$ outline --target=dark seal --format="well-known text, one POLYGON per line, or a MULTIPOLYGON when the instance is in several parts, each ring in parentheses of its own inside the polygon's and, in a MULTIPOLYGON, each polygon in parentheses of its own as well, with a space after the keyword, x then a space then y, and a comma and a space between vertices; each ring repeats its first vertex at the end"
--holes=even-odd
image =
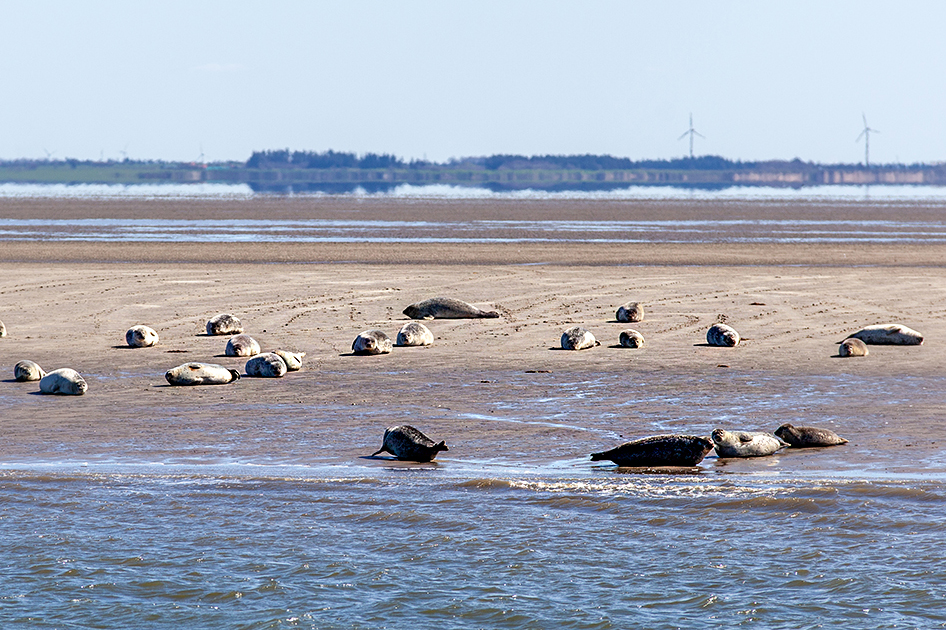
POLYGON ((444 441, 436 443, 417 429, 409 425, 400 425, 387 428, 385 432, 381 449, 372 454, 372 458, 383 452, 389 453, 399 460, 421 462, 429 462, 435 458, 438 452, 449 450, 444 441))
POLYGON ((797 448, 825 447, 846 444, 848 440, 839 436, 833 431, 827 429, 812 427, 797 427, 791 424, 787 423, 782 425, 775 431, 775 435, 787 443, 792 447, 797 448))
POLYGON ((649 437, 625 443, 607 451, 591 454, 591 461, 609 460, 621 467, 647 467, 666 466, 691 467, 697 465, 714 446, 712 441, 704 437, 688 435, 662 435, 649 437))
POLYGON ((495 311, 484 311, 464 301, 445 297, 436 297, 419 302, 410 305, 403 310, 403 314, 412 319, 456 319, 479 318, 497 318, 501 315, 495 311))

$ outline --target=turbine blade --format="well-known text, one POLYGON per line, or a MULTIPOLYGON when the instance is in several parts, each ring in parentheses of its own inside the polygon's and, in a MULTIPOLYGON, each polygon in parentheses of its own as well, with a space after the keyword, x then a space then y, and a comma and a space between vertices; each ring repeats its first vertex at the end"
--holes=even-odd
POLYGON ((691 133, 688 131, 684 133, 677 139, 679 140, 684 138, 691 133))
POLYGON ((705 139, 705 136, 704 136, 698 132, 694 130, 693 133, 698 136, 705 139))

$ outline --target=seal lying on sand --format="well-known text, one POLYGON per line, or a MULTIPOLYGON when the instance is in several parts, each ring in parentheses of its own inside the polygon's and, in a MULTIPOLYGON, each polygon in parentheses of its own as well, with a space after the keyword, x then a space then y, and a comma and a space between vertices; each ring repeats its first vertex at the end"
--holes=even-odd
POLYGON ((562 334, 561 341, 561 348, 568 350, 580 350, 594 347, 600 344, 591 332, 581 327, 576 326, 567 330, 562 334))
POLYGON ((159 337, 157 332, 152 328, 142 325, 135 325, 126 331, 125 338, 127 345, 131 347, 148 347, 153 346, 158 343, 159 337))
POLYGON ((377 330, 369 330, 361 333, 357 336, 352 345, 352 349, 353 353, 358 354, 372 355, 389 353, 393 350, 393 345, 389 337, 383 331, 377 330))
POLYGON ((862 356, 866 356, 870 353, 866 344, 860 339, 851 337, 846 339, 840 343, 838 351, 839 356, 843 357, 862 356))
POLYGON ((240 373, 236 370, 230 369, 220 365, 207 363, 189 362, 166 371, 165 377, 169 384, 178 386, 226 384, 240 379, 240 373))
POLYGON ((226 356, 235 357, 247 357, 254 356, 260 353, 260 346, 258 342, 247 334, 239 334, 230 338, 227 343, 225 352, 226 356))
POLYGON ((18 362, 14 367, 14 374, 15 380, 21 382, 41 380, 47 373, 35 362, 28 360, 24 360, 18 362))
POLYGON ((281 350, 274 350, 273 353, 279 356, 284 362, 288 371, 299 371, 302 367, 302 359, 306 356, 306 352, 297 353, 281 350))
POLYGON ((731 347, 738 345, 740 341, 740 337, 737 331, 728 325, 720 323, 716 323, 709 328, 706 334, 707 343, 712 346, 731 347))
POLYGON ((607 451, 591 454, 591 461, 609 460, 621 467, 696 466, 714 446, 712 441, 704 437, 688 435, 662 435, 649 437, 625 443, 607 451))
POLYGON ((7 331, 5 326, 1 320, 0 323, 0 337, 6 337, 7 335, 7 331))
POLYGON ((428 346, 433 344, 433 334, 425 325, 418 322, 409 322, 402 327, 397 335, 396 341, 398 346, 428 346))
POLYGON ((616 317, 617 321, 622 322, 639 322, 643 321, 644 313, 642 305, 636 302, 629 302, 617 308, 616 317))
POLYGON ((82 395, 88 390, 88 386, 85 380, 75 370, 68 368, 60 368, 49 373, 40 379, 40 391, 47 394, 68 395, 82 395))
POLYGON ((389 427, 384 434, 382 447, 371 456, 376 456, 383 452, 389 453, 400 460, 420 462, 428 462, 435 458, 438 452, 449 450, 443 441, 436 443, 414 427, 407 425, 389 427))
POLYGON ((711 438, 715 445, 717 455, 722 458, 740 457, 738 458, 769 456, 788 445, 771 434, 759 432, 731 431, 718 428, 712 431, 711 438))
POLYGON ((787 423, 782 425, 775 431, 775 435, 795 448, 824 447, 845 444, 848 440, 839 436, 834 432, 828 429, 817 428, 813 427, 796 427, 791 424, 787 423))
POLYGON ((208 321, 206 325, 207 335, 230 335, 243 333, 244 329, 240 319, 230 314, 222 313, 215 316, 208 321))
POLYGON ((620 332, 619 341, 621 346, 629 348, 641 348, 644 344, 644 337, 637 331, 632 329, 628 329, 620 332))
POLYGON ((466 302, 452 298, 436 297, 419 302, 410 305, 404 309, 403 314, 413 319, 454 319, 477 318, 497 318, 501 315, 495 311, 484 311, 466 302))
POLYGON ((288 370, 286 363, 280 356, 274 353, 264 353, 250 359, 245 365, 246 376, 257 377, 276 378, 284 376, 288 370))
POLYGON ((874 345, 922 345, 924 339, 920 333, 908 327, 898 324, 879 324, 866 327, 861 330, 850 335, 849 338, 857 338, 867 344, 874 345))

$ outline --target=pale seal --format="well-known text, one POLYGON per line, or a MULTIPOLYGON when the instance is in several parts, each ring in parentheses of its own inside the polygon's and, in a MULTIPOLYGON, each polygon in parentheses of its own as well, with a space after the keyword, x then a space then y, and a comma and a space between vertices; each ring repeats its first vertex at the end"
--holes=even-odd
POLYGON ((714 446, 712 441, 704 437, 688 435, 662 435, 649 437, 625 443, 607 451, 591 454, 591 461, 609 460, 621 467, 645 467, 676 466, 691 467, 697 465, 714 446))
POLYGON ((409 322, 402 327, 397 335, 396 341, 398 346, 428 346, 433 344, 433 334, 424 324, 417 322, 409 322))
POLYGON ((1 320, 0 323, 0 337, 6 337, 7 335, 7 331, 5 326, 1 320))
POLYGON ((68 368, 61 368, 48 373, 40 379, 40 391, 47 394, 68 395, 82 395, 88 390, 88 386, 86 382, 79 373, 72 369, 68 368))
POLYGON ((866 327, 859 331, 849 335, 849 338, 857 338, 867 344, 874 345, 922 345, 924 339, 922 335, 915 330, 899 324, 879 324, 866 327))
POLYGON ((236 370, 230 369, 220 365, 207 363, 189 362, 166 371, 165 377, 169 384, 177 386, 205 385, 226 384, 240 379, 240 373, 236 370))
POLYGON ((372 355, 389 353, 393 350, 393 345, 390 338, 382 331, 378 330, 368 330, 359 334, 354 341, 352 345, 352 349, 353 353, 358 354, 372 355))
POLYGON ((775 435, 795 448, 820 447, 824 447, 845 444, 848 440, 839 436, 833 430, 811 427, 797 427, 787 423, 782 425, 775 431, 775 435))
POLYGON ((768 456, 787 446, 785 442, 770 434, 759 432, 731 431, 718 428, 712 431, 711 438, 715 445, 717 455, 722 458, 742 458, 768 456))
POLYGON ((621 346, 629 348, 641 348, 644 344, 644 337, 637 331, 632 329, 628 329, 620 332, 619 341, 621 346))
POLYGON ((564 331, 561 337, 561 348, 568 350, 580 350, 594 347, 600 344, 591 332, 581 327, 576 326, 564 331))
POLYGON ((16 381, 24 382, 41 380, 47 373, 35 362, 28 360, 24 360, 18 362, 14 367, 14 376, 16 381))
POLYGON ((616 317, 617 321, 631 323, 643 321, 644 315, 643 306, 637 302, 629 302, 617 308, 616 317))
POLYGON ((126 331, 125 338, 127 345, 131 347, 148 347, 156 345, 159 339, 158 333, 152 328, 142 325, 135 325, 126 331))
POLYGON ((276 378, 284 376, 288 370, 286 363, 277 353, 264 353, 250 359, 245 365, 246 376, 255 377, 276 378))
POLYGON ((230 314, 222 313, 215 316, 208 321, 206 325, 207 335, 230 335, 243 333, 244 329, 240 319, 230 314))
POLYGON ((709 328, 706 334, 707 343, 712 346, 733 347, 739 344, 740 337, 737 331, 728 325, 720 323, 716 323, 709 328))
POLYGON ((286 365, 288 371, 299 371, 302 367, 302 359, 306 356, 306 352, 295 353, 283 350, 275 350, 272 352, 282 358, 286 365))
POLYGON ((379 450, 372 454, 372 458, 383 452, 389 453, 400 460, 420 462, 429 462, 436 457, 438 452, 449 450, 444 441, 436 443, 417 429, 409 425, 398 425, 386 429, 383 438, 383 445, 379 450))
POLYGON ((867 346, 861 339, 850 337, 841 342, 837 353, 842 357, 867 356, 869 353, 867 346))
POLYGON ((403 314, 413 319, 455 319, 478 318, 497 318, 501 315, 495 311, 484 311, 464 301, 445 297, 436 297, 419 302, 410 305, 404 309, 403 314))
POLYGON ((235 357, 247 357, 254 356, 260 353, 260 346, 258 342, 247 334, 239 334, 230 338, 227 343, 225 352, 226 356, 235 357))

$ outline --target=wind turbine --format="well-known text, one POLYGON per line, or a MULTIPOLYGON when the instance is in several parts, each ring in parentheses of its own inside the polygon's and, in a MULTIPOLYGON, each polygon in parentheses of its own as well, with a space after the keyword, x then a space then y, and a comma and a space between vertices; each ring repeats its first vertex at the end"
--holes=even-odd
POLYGON ((43 149, 44 153, 45 151, 46 157, 46 162, 50 161, 55 152, 51 152, 44 148, 43 149))
POLYGON ((869 168, 869 137, 871 132, 880 133, 879 131, 869 127, 866 120, 866 115, 862 113, 864 128, 855 141, 858 142, 862 136, 865 140, 865 167, 869 168))
POLYGON ((693 139, 694 135, 700 136, 700 137, 705 139, 705 136, 696 131, 693 126, 692 113, 690 113, 689 120, 689 129, 680 136, 678 140, 682 139, 688 135, 690 136, 689 143, 689 155, 691 160, 694 159, 693 143, 693 139))

